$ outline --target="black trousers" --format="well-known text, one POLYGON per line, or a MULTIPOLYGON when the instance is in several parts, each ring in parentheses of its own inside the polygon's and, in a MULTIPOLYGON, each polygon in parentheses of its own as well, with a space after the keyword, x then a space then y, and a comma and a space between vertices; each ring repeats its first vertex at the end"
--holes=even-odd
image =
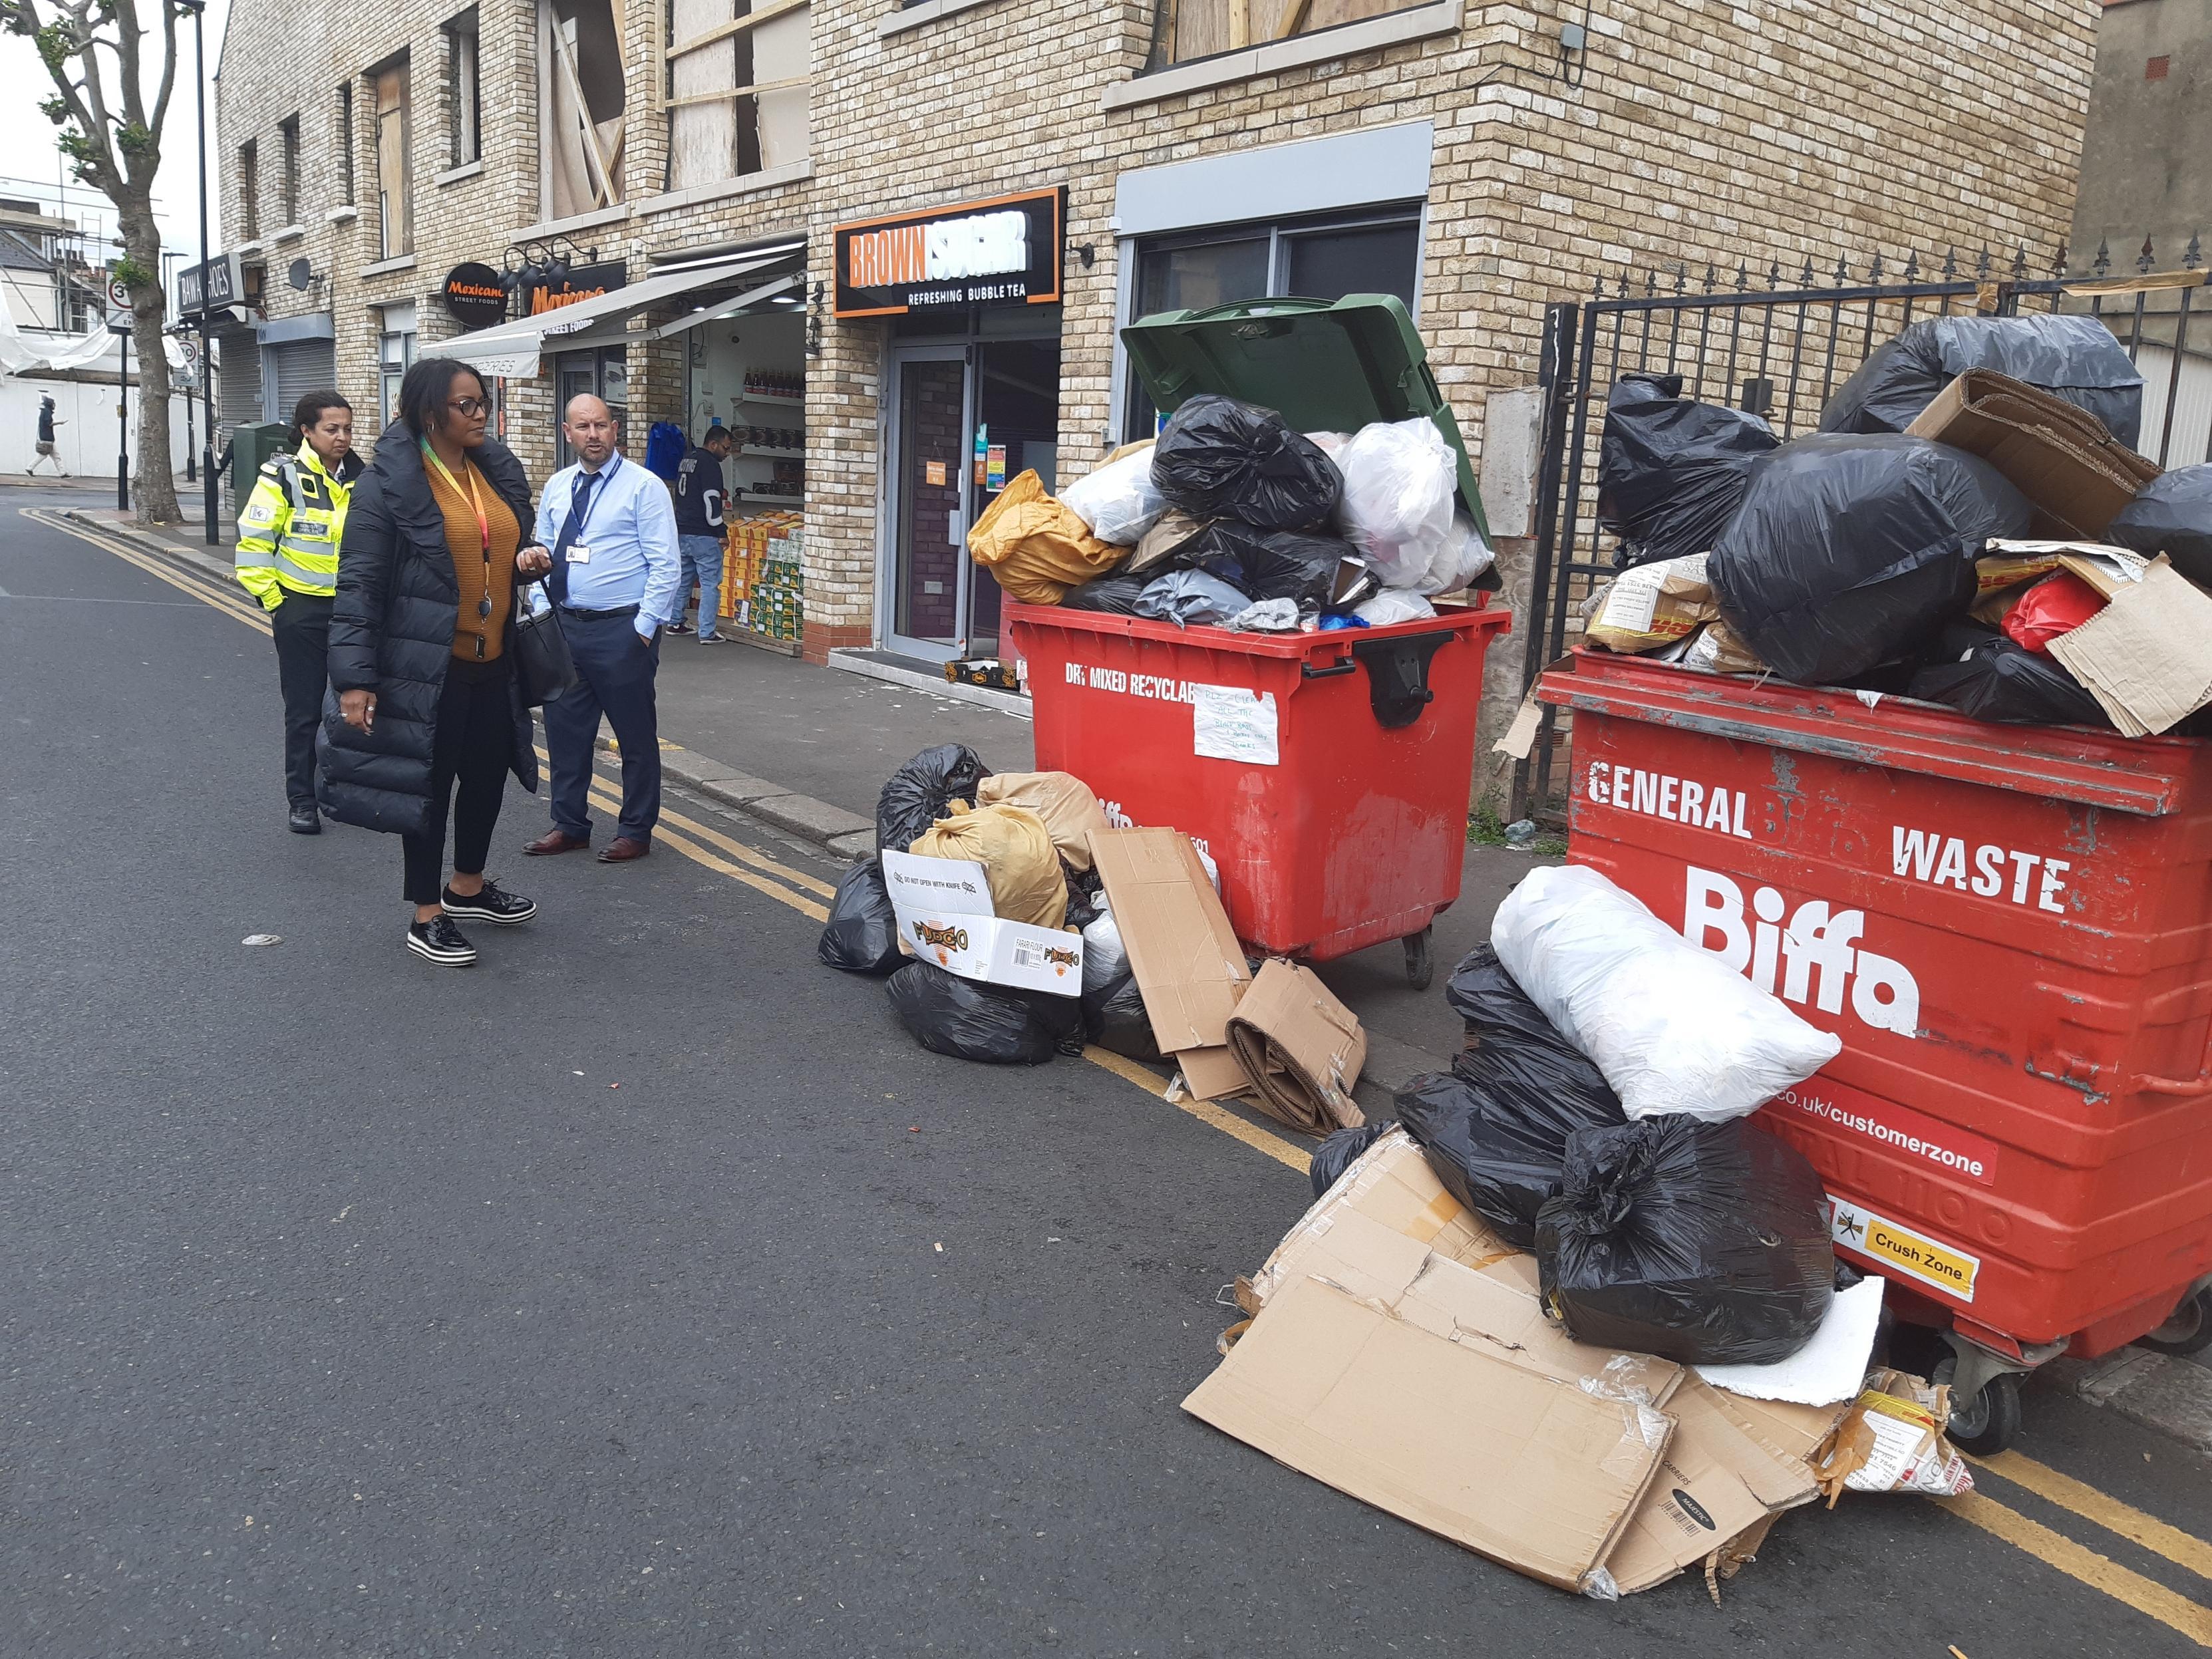
POLYGON ((430 785, 430 825, 425 835, 403 836, 406 900, 419 906, 438 903, 442 893, 447 823, 452 817, 453 868, 457 873, 482 873, 501 808, 514 741, 514 715, 509 699, 510 663, 505 657, 485 663, 454 659, 449 665, 438 707, 430 785))
POLYGON ((328 638, 334 599, 289 592, 270 617, 283 702, 285 775, 288 799, 291 806, 314 809, 316 801, 314 745, 328 684, 328 638))

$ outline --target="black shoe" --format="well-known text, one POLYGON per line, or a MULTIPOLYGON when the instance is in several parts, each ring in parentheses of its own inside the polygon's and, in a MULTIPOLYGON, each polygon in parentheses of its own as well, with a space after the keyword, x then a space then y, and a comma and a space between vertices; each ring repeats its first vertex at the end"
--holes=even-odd
POLYGON ((464 897, 447 887, 441 898, 444 915, 504 925, 525 922, 538 914, 534 901, 504 891, 491 879, 486 878, 479 893, 464 897))
POLYGON ((289 810, 289 828, 292 833, 301 835, 316 835, 320 833, 319 817, 316 807, 310 805, 293 805, 289 810))
POLYGON ((425 922, 412 923, 409 927, 405 947, 436 964, 459 967, 471 965, 477 960, 477 952, 450 918, 441 914, 425 922))
POLYGON ((671 635, 686 635, 694 632, 691 627, 679 620, 667 625, 664 631, 671 635))

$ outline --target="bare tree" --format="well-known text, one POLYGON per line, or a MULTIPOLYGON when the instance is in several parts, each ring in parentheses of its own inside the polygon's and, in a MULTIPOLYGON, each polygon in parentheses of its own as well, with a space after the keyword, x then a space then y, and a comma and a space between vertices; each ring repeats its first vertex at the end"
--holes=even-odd
POLYGON ((130 294, 141 392, 135 492, 138 523, 174 522, 179 518, 170 458, 170 380, 164 343, 166 300, 161 279, 161 239, 151 202, 163 128, 178 73, 178 12, 169 0, 0 0, 0 27, 33 40, 57 90, 40 109, 61 131, 58 143, 82 181, 100 191, 116 207, 125 255, 113 271, 130 294), (141 22, 141 4, 159 7, 158 34, 141 22), (149 104, 149 52, 159 52, 157 79, 149 104))

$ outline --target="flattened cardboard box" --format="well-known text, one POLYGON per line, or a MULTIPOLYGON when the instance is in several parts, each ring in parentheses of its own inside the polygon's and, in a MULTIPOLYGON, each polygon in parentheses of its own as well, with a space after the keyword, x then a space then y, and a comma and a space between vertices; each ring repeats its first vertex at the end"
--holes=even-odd
POLYGON ((1250 979, 1250 970, 1219 899, 1188 837, 1171 829, 1135 828, 1091 831, 1090 847, 1160 1051, 1183 1064, 1187 1085, 1202 1098, 1241 1092, 1242 1073, 1226 1048, 1227 1023, 1250 979), (1218 1055, 1186 1052, 1218 1049, 1218 1055))
MULTIPOLYGON (((1231 1359, 1270 1322, 1278 1304, 1300 1285, 1329 1285, 1462 1347, 1474 1342, 1504 1360, 1653 1407, 1674 1425, 1656 1474, 1600 1565, 1623 1594, 1650 1588, 1709 1558, 1739 1538, 1759 1536, 1775 1515, 1818 1496, 1808 1459, 1846 1407, 1814 1408, 1745 1400, 1711 1387, 1685 1369, 1648 1355, 1621 1355, 1575 1343, 1541 1315, 1534 1259, 1506 1245, 1444 1191, 1412 1139, 1401 1130, 1380 1139, 1306 1213, 1250 1281, 1260 1313, 1231 1359)), ((1436 1531, 1427 1515, 1449 1512, 1466 1497, 1435 1491, 1424 1495, 1422 1515, 1382 1504, 1436 1531)), ((1511 1554, 1472 1542, 1468 1546, 1540 1577, 1547 1575, 1511 1554)), ((1492 1424, 1503 1401, 1487 1402, 1465 1423, 1492 1424)))
POLYGON ((1908 435, 1931 439, 1979 456, 2014 484, 2036 508, 2032 532, 2042 538, 2099 537, 2144 483, 2160 475, 2157 465, 2117 442, 2095 417, 2045 391, 1992 371, 1975 369, 1956 377, 1906 429, 1908 435))
POLYGON ((1352 1094, 1365 1060, 1368 1042, 1360 1022, 1309 968, 1276 958, 1265 963, 1233 1010, 1231 1025, 1239 1030, 1230 1046, 1265 1109, 1292 1127, 1314 1134, 1364 1124, 1365 1119, 1352 1094))

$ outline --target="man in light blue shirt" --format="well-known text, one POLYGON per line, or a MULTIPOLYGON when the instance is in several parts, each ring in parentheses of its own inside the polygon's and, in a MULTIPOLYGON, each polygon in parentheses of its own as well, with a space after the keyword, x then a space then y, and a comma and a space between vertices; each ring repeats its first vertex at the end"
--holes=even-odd
POLYGON ((618 454, 614 416, 601 398, 582 394, 568 403, 563 430, 580 462, 556 473, 545 484, 538 507, 535 539, 553 550, 553 567, 546 585, 577 670, 578 684, 543 708, 551 772, 552 830, 524 848, 532 856, 587 848, 591 836, 588 794, 593 748, 603 714, 612 727, 622 755, 623 801, 616 838, 598 855, 600 862, 625 862, 647 855, 660 806, 661 784, 655 692, 659 630, 675 603, 681 568, 675 517, 667 488, 657 476, 618 454))

